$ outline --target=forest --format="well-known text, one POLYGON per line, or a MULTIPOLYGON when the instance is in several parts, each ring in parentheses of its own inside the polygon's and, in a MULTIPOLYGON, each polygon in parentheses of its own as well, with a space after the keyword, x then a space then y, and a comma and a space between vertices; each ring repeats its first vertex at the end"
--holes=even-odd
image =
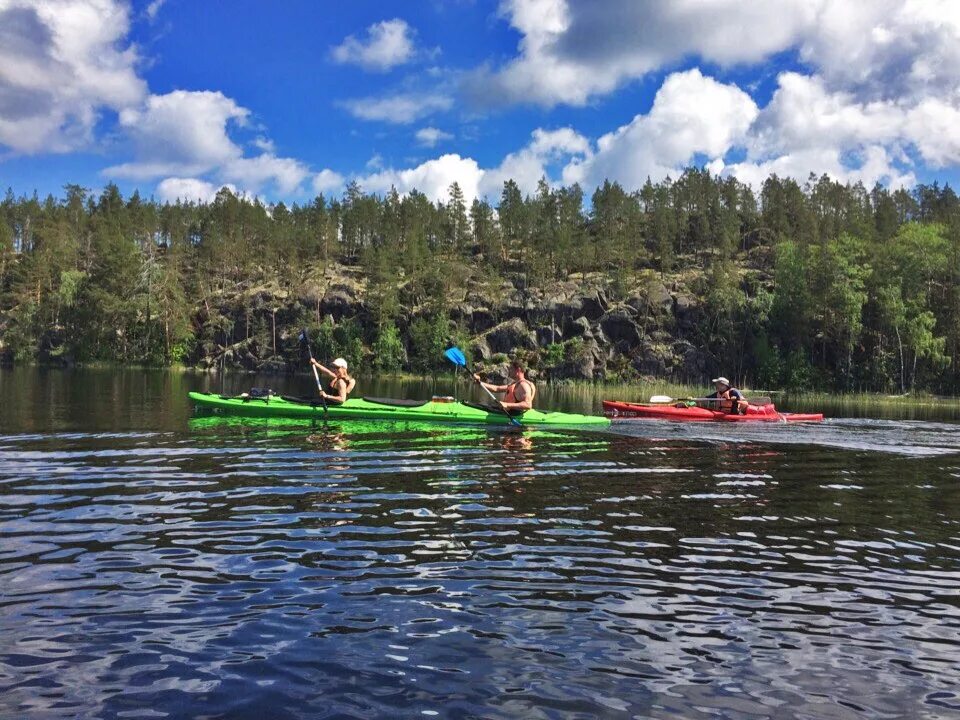
MULTIPOLYGON (((237 364, 239 344, 274 366, 296 367, 298 327, 309 327, 320 352, 349 354, 354 364, 375 371, 441 372, 440 348, 451 338, 464 344, 511 315, 537 314, 537 303, 499 303, 503 295, 544 299, 558 283, 601 283, 604 319, 623 307, 640 331, 626 340, 603 336, 592 345, 605 361, 593 379, 626 380, 651 372, 639 359, 643 337, 649 347, 682 339, 709 358, 696 368, 674 367, 673 376, 698 382, 721 369, 756 387, 816 387, 838 390, 957 392, 960 381, 960 202, 951 187, 935 184, 892 190, 812 176, 804 183, 771 175, 757 191, 737 180, 694 168, 632 192, 608 181, 587 197, 579 186, 555 187, 542 180, 531 196, 508 180, 496 201, 467 200, 455 182, 445 202, 432 202, 422 192, 370 194, 354 183, 338 198, 317 197, 307 204, 269 204, 222 189, 210 203, 159 203, 136 192, 127 198, 112 184, 97 195, 78 185, 66 185, 62 197, 6 194, 0 205, 0 355, 5 363, 119 363, 152 366, 237 364), (683 328, 666 316, 647 324, 652 289, 691 297, 697 306, 696 322, 683 328), (357 293, 331 314, 321 302, 330 288, 348 276, 357 293), (470 288, 487 302, 485 323, 464 320, 464 293, 470 288)), ((527 349, 530 364, 547 374, 584 349, 583 336, 551 332, 527 349)))

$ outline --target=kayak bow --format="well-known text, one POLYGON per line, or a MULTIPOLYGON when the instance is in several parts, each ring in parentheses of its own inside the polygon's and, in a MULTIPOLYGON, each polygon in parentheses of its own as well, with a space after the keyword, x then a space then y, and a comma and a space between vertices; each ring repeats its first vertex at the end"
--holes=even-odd
MULTIPOLYGON (((504 425, 511 424, 511 418, 498 407, 476 403, 396 400, 392 399, 368 398, 356 399, 350 398, 340 405, 327 404, 326 415, 329 419, 345 420, 350 418, 407 421, 415 420, 452 423, 474 423, 504 425)), ((324 419, 324 409, 319 400, 277 396, 263 397, 228 397, 213 393, 190 392, 189 397, 197 408, 227 415, 251 417, 309 418, 324 419)), ((607 426, 611 422, 606 417, 557 412, 543 412, 533 409, 515 417, 523 425, 607 426)))

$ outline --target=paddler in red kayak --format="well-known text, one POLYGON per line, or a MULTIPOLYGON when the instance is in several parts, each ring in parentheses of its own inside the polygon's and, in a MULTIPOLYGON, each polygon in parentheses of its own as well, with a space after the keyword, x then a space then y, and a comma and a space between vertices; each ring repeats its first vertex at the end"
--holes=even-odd
POLYGON ((536 385, 525 377, 525 365, 515 358, 510 364, 509 375, 511 382, 505 385, 496 385, 483 382, 478 373, 473 374, 474 379, 484 387, 493 392, 497 393, 502 392, 504 396, 502 403, 503 408, 508 411, 514 410, 523 411, 532 409, 532 403, 536 393, 536 385))
POLYGON ((718 410, 731 414, 746 414, 749 403, 740 390, 732 386, 726 377, 720 376, 712 380, 715 387, 715 392, 707 396, 705 401, 698 401, 697 405, 712 410, 718 410))

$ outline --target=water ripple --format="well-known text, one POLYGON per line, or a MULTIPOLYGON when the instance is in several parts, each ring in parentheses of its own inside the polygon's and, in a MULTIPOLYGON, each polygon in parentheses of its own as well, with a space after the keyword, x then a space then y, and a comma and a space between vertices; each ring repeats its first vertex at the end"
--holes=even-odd
MULTIPOLYGON (((251 423, 197 423, 189 432, 20 434, 0 436, 0 716, 21 717, 518 717, 946 717, 960 712, 955 680, 960 676, 960 466, 938 455, 861 453, 862 447, 890 441, 858 420, 862 439, 845 450, 820 442, 789 445, 780 437, 703 438, 664 430, 618 434, 388 426, 319 429, 251 423)), ((945 447, 936 426, 911 439, 910 423, 897 429, 904 446, 945 447)))

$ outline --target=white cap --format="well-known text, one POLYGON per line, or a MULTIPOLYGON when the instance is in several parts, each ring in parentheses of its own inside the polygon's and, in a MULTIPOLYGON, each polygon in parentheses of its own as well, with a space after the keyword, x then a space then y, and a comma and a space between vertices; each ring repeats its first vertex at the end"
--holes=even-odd
POLYGON ((721 383, 731 388, 731 384, 727 378, 721 376, 713 379, 711 382, 714 383, 721 383))
POLYGON ((343 357, 339 357, 332 361, 332 365, 346 369, 348 368, 348 363, 343 357))

